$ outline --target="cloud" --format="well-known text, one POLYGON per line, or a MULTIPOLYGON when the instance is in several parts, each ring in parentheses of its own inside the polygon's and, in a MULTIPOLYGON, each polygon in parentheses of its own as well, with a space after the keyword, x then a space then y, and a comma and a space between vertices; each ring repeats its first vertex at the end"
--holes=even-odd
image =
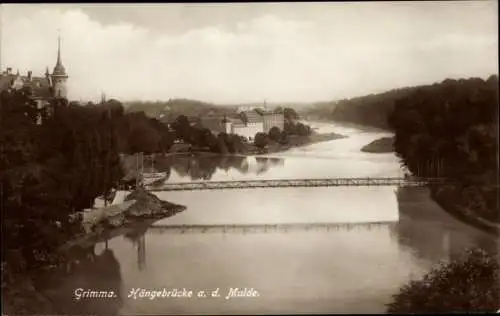
MULTIPOLYGON (((312 101, 354 96, 408 85, 430 83, 452 76, 486 76, 496 71, 498 64, 496 23, 495 14, 484 16, 488 23, 478 23, 450 28, 445 21, 434 17, 408 19, 408 15, 400 14, 391 19, 373 16, 368 24, 368 16, 344 15, 333 16, 332 20, 283 18, 275 14, 266 14, 241 21, 231 28, 221 22, 175 34, 159 29, 139 27, 127 22, 105 25, 95 20, 79 9, 57 10, 46 6, 23 18, 7 17, 4 12, 2 35, 2 63, 24 71, 31 70, 42 75, 47 65, 51 70, 55 63, 58 28, 63 36, 63 62, 69 74, 69 89, 71 99, 98 99, 102 91, 121 100, 142 99, 156 100, 180 97, 225 103, 259 101, 265 98, 271 101, 312 101)), ((452 15, 447 12, 441 18, 452 15)))

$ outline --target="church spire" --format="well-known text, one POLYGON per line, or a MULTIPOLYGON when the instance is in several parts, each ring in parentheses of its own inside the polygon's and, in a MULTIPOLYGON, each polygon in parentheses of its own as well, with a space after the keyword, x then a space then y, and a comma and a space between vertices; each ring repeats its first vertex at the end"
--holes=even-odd
POLYGON ((62 98, 67 99, 67 89, 66 85, 68 77, 66 73, 65 68, 62 63, 61 54, 61 37, 59 34, 58 39, 58 48, 57 61, 52 73, 50 77, 50 81, 52 85, 53 93, 54 98, 62 98))
POLYGON ((65 70, 65 68, 62 63, 61 54, 61 37, 59 34, 58 39, 58 46, 57 61, 53 71, 53 75, 57 75, 62 76, 66 75, 65 70))
POLYGON ((59 34, 58 39, 58 49, 57 60, 57 64, 62 64, 61 59, 61 37, 59 34))

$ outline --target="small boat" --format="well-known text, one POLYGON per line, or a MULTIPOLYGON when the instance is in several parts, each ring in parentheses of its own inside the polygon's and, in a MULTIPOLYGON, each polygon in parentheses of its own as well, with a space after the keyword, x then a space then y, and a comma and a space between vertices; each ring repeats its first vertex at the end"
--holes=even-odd
POLYGON ((148 186, 153 185, 157 185, 160 183, 161 183, 167 179, 166 175, 161 177, 147 178, 143 178, 143 185, 148 186))
POLYGON ((167 172, 154 172, 150 173, 143 173, 143 178, 146 179, 153 179, 165 177, 167 176, 167 172))

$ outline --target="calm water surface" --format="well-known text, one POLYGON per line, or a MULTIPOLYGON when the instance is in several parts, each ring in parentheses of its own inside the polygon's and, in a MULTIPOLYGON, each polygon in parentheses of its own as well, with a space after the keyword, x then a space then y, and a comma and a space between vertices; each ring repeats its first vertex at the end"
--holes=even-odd
MULTIPOLYGON (((188 206, 187 210, 171 218, 162 220, 124 236, 117 237, 92 248, 92 259, 85 259, 61 279, 50 283, 46 292, 67 311, 83 310, 109 315, 163 314, 308 313, 383 313, 392 296, 411 279, 417 279, 441 262, 450 261, 469 246, 490 244, 491 237, 453 219, 429 199, 426 189, 386 187, 333 187, 329 188, 297 188, 175 192, 156 193, 160 198, 188 206), (210 292, 218 289, 221 297, 207 298, 182 298, 134 299, 127 295, 134 288, 162 290, 176 288, 210 292), (115 290, 119 297, 112 299, 85 299, 75 302, 73 294, 75 288, 115 290), (254 288, 260 296, 225 299, 230 288, 254 288), (197 228, 182 230, 178 225, 197 225, 197 228)), ((360 148, 373 140, 388 134, 329 124, 317 124, 320 132, 336 132, 350 137, 326 142, 263 157, 230 157, 173 159, 155 162, 155 169, 169 172, 168 182, 195 181, 222 181, 244 179, 264 179, 397 176, 403 175, 397 159, 393 154, 373 154, 360 152, 360 148)))

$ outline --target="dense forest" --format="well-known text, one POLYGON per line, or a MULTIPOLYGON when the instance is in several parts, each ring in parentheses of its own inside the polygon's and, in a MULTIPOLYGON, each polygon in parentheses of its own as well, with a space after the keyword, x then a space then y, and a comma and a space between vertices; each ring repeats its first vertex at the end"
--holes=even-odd
MULTIPOLYGON (((388 122, 395 133, 394 149, 404 165, 415 176, 452 178, 455 182, 454 194, 447 192, 448 200, 453 199, 453 204, 461 205, 483 218, 499 222, 498 194, 498 76, 492 76, 485 81, 479 78, 455 80, 446 80, 441 83, 417 89, 410 94, 396 101, 395 106, 388 118, 388 122)), ((445 188, 439 188, 443 194, 445 188)))
POLYGON ((387 121, 387 116, 393 109, 397 100, 410 94, 419 87, 410 87, 408 88, 397 89, 378 94, 372 94, 365 96, 341 100, 335 103, 331 116, 333 120, 341 122, 347 122, 370 126, 385 129, 391 129, 387 121))
POLYGON ((39 109, 31 97, 29 88, 16 91, 3 91, 0 96, 0 170, 0 204, 2 212, 2 234, 3 242, 2 273, 12 273, 19 269, 31 270, 57 261, 54 250, 65 240, 80 232, 79 220, 71 214, 93 206, 94 198, 108 194, 123 176, 120 160, 120 153, 167 151, 173 143, 173 136, 164 125, 142 113, 124 113, 124 109, 120 102, 113 100, 104 103, 82 105, 64 100, 52 100, 47 107, 39 109))
POLYGON ((396 101, 394 109, 389 116, 388 122, 395 133, 395 151, 412 173, 421 176, 438 176, 465 177, 476 175, 493 174, 497 169, 498 91, 498 76, 491 76, 487 81, 477 78, 462 80, 446 80, 439 84, 420 88, 403 98, 396 101))
POLYGON ((339 122, 351 123, 379 128, 387 130, 391 129, 387 121, 387 116, 393 109, 397 100, 410 94, 421 87, 407 87, 376 94, 372 94, 353 98, 335 101, 317 102, 304 107, 299 111, 304 115, 323 120, 331 120, 339 122))

